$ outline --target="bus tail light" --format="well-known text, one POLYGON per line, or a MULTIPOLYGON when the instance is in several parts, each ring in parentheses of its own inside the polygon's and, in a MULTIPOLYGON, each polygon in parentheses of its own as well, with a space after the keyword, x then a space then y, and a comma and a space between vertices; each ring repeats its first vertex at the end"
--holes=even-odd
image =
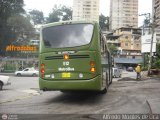
POLYGON ((45 69, 43 68, 41 68, 41 74, 44 74, 45 73, 45 69))
POLYGON ((68 60, 69 59, 69 55, 68 54, 64 54, 63 58, 64 56, 64 60, 68 60))
POLYGON ((45 64, 43 62, 41 65, 41 68, 44 68, 45 66, 45 64))
POLYGON ((95 66, 95 62, 94 61, 90 61, 90 66, 93 67, 95 66))
POLYGON ((44 78, 45 68, 45 64, 43 63, 42 62, 40 71, 41 73, 41 77, 44 78))
POLYGON ((93 73, 97 72, 96 71, 95 67, 93 67, 89 70, 93 73))
POLYGON ((90 70, 93 74, 94 73, 96 72, 95 63, 94 61, 90 61, 90 68, 91 66, 90 70))

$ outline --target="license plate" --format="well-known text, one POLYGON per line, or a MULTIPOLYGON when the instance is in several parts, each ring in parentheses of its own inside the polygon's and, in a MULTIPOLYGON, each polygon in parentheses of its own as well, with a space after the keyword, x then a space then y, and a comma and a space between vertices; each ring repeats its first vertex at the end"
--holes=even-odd
POLYGON ((70 73, 62 73, 62 78, 70 78, 71 74, 70 76, 70 73))

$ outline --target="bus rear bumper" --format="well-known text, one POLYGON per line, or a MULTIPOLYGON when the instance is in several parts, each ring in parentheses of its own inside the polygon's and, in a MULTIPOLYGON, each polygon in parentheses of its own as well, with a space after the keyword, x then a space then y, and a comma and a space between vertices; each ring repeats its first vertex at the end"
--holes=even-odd
POLYGON ((40 90, 48 91, 55 90, 91 90, 100 91, 101 89, 102 84, 101 80, 101 76, 100 75, 92 79, 86 80, 68 80, 64 81, 64 80, 62 81, 58 80, 60 81, 56 80, 58 81, 52 81, 44 80, 40 78, 39 77, 39 82, 40 90))

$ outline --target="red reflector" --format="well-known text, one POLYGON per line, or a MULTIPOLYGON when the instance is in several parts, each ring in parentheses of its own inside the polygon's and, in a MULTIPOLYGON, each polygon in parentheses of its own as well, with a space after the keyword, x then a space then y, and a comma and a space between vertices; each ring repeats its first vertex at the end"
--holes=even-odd
POLYGON ((94 73, 96 70, 93 66, 90 70, 90 71, 94 73))
POLYGON ((43 68, 41 68, 41 74, 44 74, 45 73, 45 69, 43 68))
POLYGON ((94 61, 90 61, 90 66, 93 67, 95 66, 95 62, 94 61))
POLYGON ((64 56, 64 60, 68 60, 69 59, 69 55, 68 54, 64 54, 63 58, 64 56))

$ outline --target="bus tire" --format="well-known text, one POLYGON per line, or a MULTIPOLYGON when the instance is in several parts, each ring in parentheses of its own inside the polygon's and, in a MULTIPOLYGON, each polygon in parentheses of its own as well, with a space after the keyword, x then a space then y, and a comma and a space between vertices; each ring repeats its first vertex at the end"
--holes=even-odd
POLYGON ((107 88, 106 87, 101 91, 99 92, 102 94, 106 94, 107 92, 107 88))
POLYGON ((108 84, 109 86, 108 81, 108 75, 106 71, 106 86, 101 92, 101 94, 106 94, 108 89, 108 84))
POLYGON ((109 83, 109 85, 112 84, 113 77, 111 77, 111 79, 109 83))

